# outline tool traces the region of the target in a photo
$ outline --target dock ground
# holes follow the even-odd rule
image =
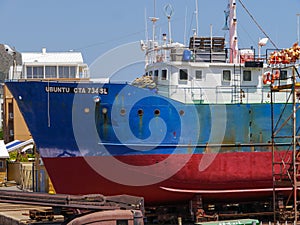
[[[47,207],[34,205],[22,204],[4,203],[0,203],[0,224],[3,225],[20,225],[27,224],[25,225],[32,224],[44,224],[42,225],[51,224],[60,224],[64,221],[62,216],[56,216],[53,221],[37,221],[30,219],[29,214],[29,210],[44,210],[51,209],[51,207]],[[0,190],[18,191],[23,192],[15,185],[11,185],[7,186],[0,186]]]
[[[3,225],[16,225],[41,224],[45,225],[46,224],[60,224],[64,221],[62,216],[55,216],[53,220],[54,221],[38,221],[30,219],[29,214],[29,210],[35,210],[33,209],[40,210],[44,210],[51,209],[51,207],[45,207],[33,205],[18,204],[4,203],[0,203],[0,224]]]

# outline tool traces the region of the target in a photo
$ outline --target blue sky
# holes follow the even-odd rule
[[[0,42],[15,47],[18,52],[40,51],[44,46],[49,51],[63,51],[74,50],[82,52],[85,62],[90,64],[100,55],[120,45],[145,39],[145,14],[149,17],[154,15],[154,0],[148,0],[108,1],[100,0],[0,0],[0,18],[1,28]],[[276,44],[280,48],[290,47],[297,39],[297,13],[300,13],[300,0],[241,0],[260,25]],[[174,13],[172,20],[172,40],[179,42],[184,42],[185,26],[187,30],[186,35],[190,36],[195,25],[194,16],[195,0],[156,0],[156,16],[160,18],[157,24],[157,34],[167,33],[167,20],[163,10],[164,6],[169,3],[174,7]],[[212,24],[213,35],[222,36],[229,35],[222,30],[224,23],[224,11],[227,5],[227,0],[215,0],[207,1],[199,0],[199,35],[207,37],[210,33],[210,24]],[[257,27],[237,0],[237,6],[239,46],[244,48],[252,46],[256,47],[258,39],[265,36]],[[147,22],[149,34],[151,36],[151,23]],[[269,42],[266,47],[274,48]]]

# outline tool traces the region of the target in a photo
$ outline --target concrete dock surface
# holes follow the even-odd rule
[[[30,219],[29,214],[29,210],[44,210],[51,209],[51,207],[38,206],[34,205],[17,204],[5,203],[0,203],[0,224],[3,225],[14,225],[43,224],[60,224],[64,221],[62,216],[54,216],[54,217],[53,221],[45,220],[38,221]]]

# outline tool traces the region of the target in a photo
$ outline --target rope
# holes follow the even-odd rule
[[[269,40],[276,49],[278,50],[278,47],[276,45],[269,36],[263,29],[259,24],[254,18],[252,15],[245,6],[242,1],[243,0],[238,0],[242,6],[248,14],[258,27],[261,31]]]

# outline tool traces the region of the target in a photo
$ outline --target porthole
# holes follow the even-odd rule
[[[127,113],[126,112],[125,108],[123,108],[120,110],[120,114],[123,116]]]
[[[103,108],[102,111],[103,114],[106,114],[107,112],[107,108]]]
[[[84,108],[84,112],[87,113],[91,112],[90,111],[90,109],[88,108]]]
[[[185,112],[183,111],[185,110],[180,110],[179,112],[180,116],[183,116]]]
[[[157,116],[161,115],[160,114],[160,110],[159,109],[155,109],[154,111],[154,115]]]
[[[143,110],[141,109],[138,110],[138,115],[141,116],[143,115]]]

